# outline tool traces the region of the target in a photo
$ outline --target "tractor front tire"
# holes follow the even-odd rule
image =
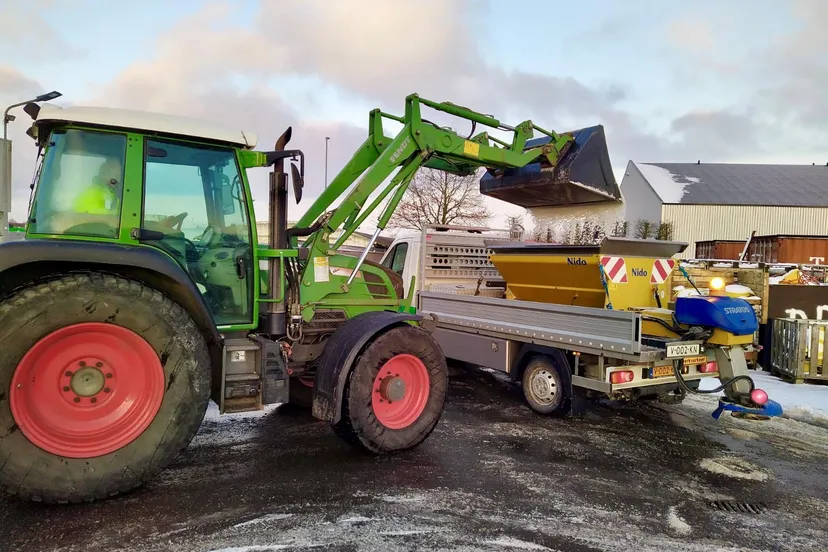
[[[432,433],[442,415],[448,385],[447,364],[440,345],[431,335],[419,328],[407,325],[393,328],[381,334],[368,344],[357,359],[349,376],[345,391],[342,419],[334,428],[335,432],[349,443],[360,446],[375,454],[384,454],[402,451],[418,446]]]
[[[137,281],[108,274],[83,272],[33,284],[0,301],[0,451],[0,488],[24,499],[47,503],[80,503],[105,498],[135,489],[164,469],[189,443],[202,422],[210,396],[210,358],[204,338],[189,314],[167,296]]]

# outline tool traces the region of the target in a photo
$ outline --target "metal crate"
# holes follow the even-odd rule
[[[828,321],[795,319],[773,319],[773,337],[771,349],[771,360],[772,372],[796,383],[802,383],[807,380],[828,380],[828,369],[825,362],[825,343],[828,330]]]

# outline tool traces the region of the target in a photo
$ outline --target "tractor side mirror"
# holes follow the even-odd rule
[[[232,185],[228,182],[222,184],[221,191],[221,195],[222,211],[224,215],[231,215],[235,213],[235,202]]]
[[[295,199],[297,204],[301,201],[304,184],[303,178],[296,164],[291,163],[291,172],[292,176],[293,188]]]

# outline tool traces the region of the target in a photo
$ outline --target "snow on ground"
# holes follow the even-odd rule
[[[675,175],[668,170],[658,166],[642,163],[637,163],[636,166],[654,190],[661,198],[664,203],[680,203],[682,198],[685,194],[685,189],[689,183],[699,183],[699,178]],[[683,182],[678,181],[677,177],[685,181]]]
[[[751,371],[750,375],[754,381],[756,387],[765,390],[768,394],[769,398],[781,404],[784,412],[783,417],[810,424],[828,428],[828,385],[810,384],[812,383],[795,384],[789,383],[765,371]],[[707,390],[713,389],[721,385],[717,378],[706,378],[701,381],[700,390]]]

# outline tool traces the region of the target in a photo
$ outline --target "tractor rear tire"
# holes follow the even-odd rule
[[[203,421],[210,395],[211,362],[204,338],[187,311],[163,294],[133,279],[93,272],[81,272],[29,285],[0,301],[0,463],[0,489],[24,499],[47,503],[79,503],[102,499],[135,489],[154,477],[187,446]]]
[[[343,440],[377,454],[384,454],[402,451],[418,446],[431,434],[442,416],[448,384],[447,364],[440,345],[431,335],[419,328],[407,325],[385,331],[367,345],[355,362],[345,389],[342,420],[332,428]]]

